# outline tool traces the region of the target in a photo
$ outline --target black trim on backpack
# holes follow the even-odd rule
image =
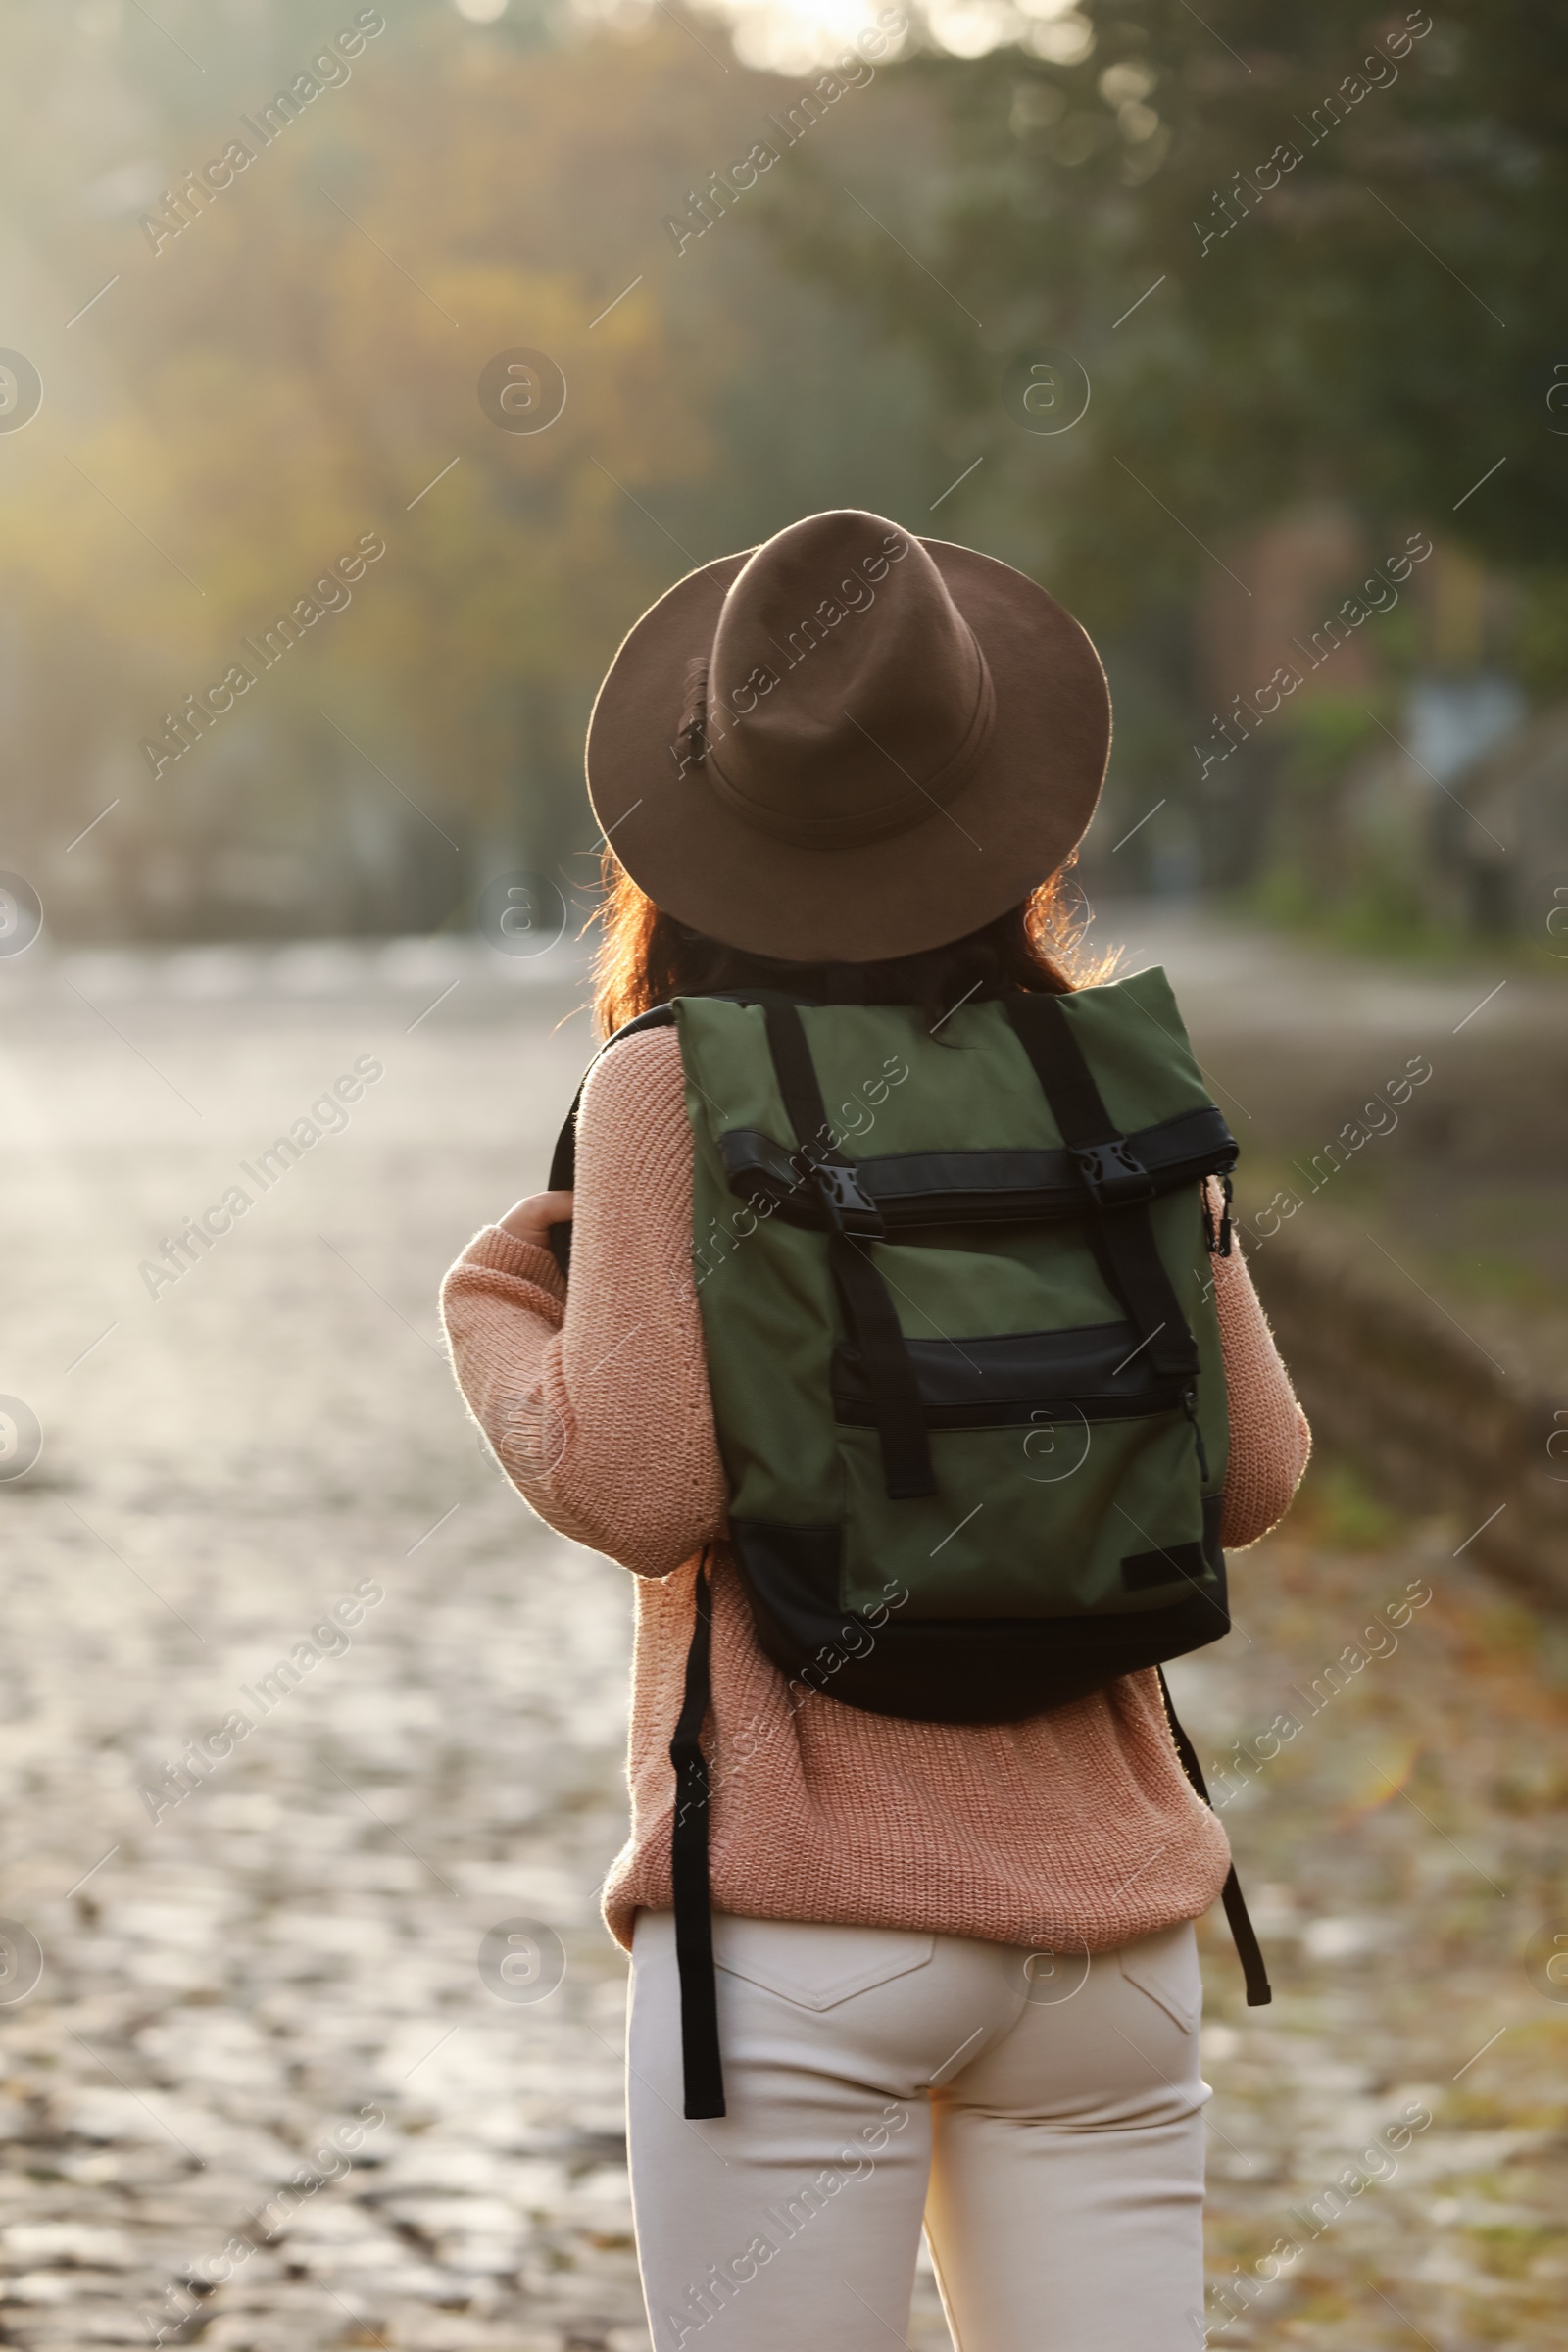
[[[1193,1381],[1199,1369],[1198,1348],[1157,1246],[1147,1205],[1156,1195],[1155,1183],[1127,1139],[1114,1127],[1059,996],[1021,992],[1004,999],[1006,1014],[1036,1073],[1094,1213],[1086,1222],[1086,1233],[1109,1287],[1128,1312],[1156,1370]]]
[[[761,1005],[777,1084],[828,1228],[828,1256],[848,1329],[867,1373],[871,1416],[879,1435],[886,1490],[892,1499],[915,1498],[935,1494],[936,1482],[915,1372],[893,1300],[863,1238],[881,1230],[873,1206],[858,1182],[857,1169],[831,1143],[832,1131],[798,1004],[784,995],[760,992],[753,1001]]]
[[[906,1340],[926,1428],[952,1430],[1048,1424],[1057,1413],[1073,1424],[1140,1418],[1182,1408],[1183,1384],[1154,1370],[1131,1323],[1123,1321],[1082,1327],[950,1340]],[[834,1349],[830,1387],[836,1421],[845,1426],[868,1426],[874,1422],[874,1401],[865,1364],[853,1342],[844,1341]]]
[[[1248,2007],[1270,2005],[1273,1999],[1266,1967],[1233,1862],[1224,1885],[1221,1899],[1243,1970]],[[1162,1668],[1157,1674],[1164,1709],[1178,1755],[1188,1780],[1204,1803],[1210,1804],[1205,1780],[1192,1741],[1177,1718]]]
[[[1201,1543],[1190,1542],[1123,1556],[1119,1563],[1123,1591],[1132,1593],[1164,1588],[1183,1577],[1195,1583],[1204,1578],[1207,1563]]]
[[[671,1830],[673,1903],[682,2033],[684,2115],[691,2120],[721,2118],[726,2112],[718,2036],[710,1876],[710,1776],[700,1738],[710,1700],[711,1589],[706,1548],[694,1582],[694,1628],[687,1658],[683,1705],[668,1751],[676,1776]]]
[[[575,1180],[576,1128],[581,1101],[589,1073],[585,1073],[558,1137],[554,1150],[548,1180],[549,1190],[574,1190]],[[606,1041],[601,1053],[627,1036],[647,1030],[675,1025],[676,1016],[672,1004],[658,1005],[624,1024]],[[548,1228],[548,1244],[564,1277],[569,1277],[571,1221],[564,1221]]]
[[[1068,1221],[1084,1215],[1084,1177],[1066,1148],[1037,1151],[986,1150],[898,1153],[858,1159],[854,1169],[874,1225],[890,1232],[932,1226]],[[807,1182],[798,1157],[757,1130],[729,1129],[716,1140],[731,1192],[792,1225],[823,1230],[829,1221],[816,1189]],[[1125,1138],[1159,1194],[1181,1189],[1210,1174],[1227,1175],[1238,1157],[1238,1146],[1220,1110],[1209,1105],[1183,1113]]]
[[[838,1525],[795,1526],[732,1519],[730,1532],[736,1570],[750,1605],[760,1648],[787,1679],[864,1711],[918,1721],[980,1724],[1022,1720],[1092,1693],[1116,1677],[1208,1645],[1229,1631],[1225,1562],[1216,1539],[1221,1496],[1204,1497],[1204,1539],[1194,1569],[1185,1544],[1170,1547],[1167,1584],[1191,1588],[1172,1602],[1091,1615],[1041,1618],[913,1619],[903,1617],[896,1584],[881,1608],[867,1615],[844,1609],[841,1599],[842,1530]]]

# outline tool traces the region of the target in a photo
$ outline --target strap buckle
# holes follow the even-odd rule
[[[831,1231],[842,1233],[858,1233],[873,1238],[884,1238],[886,1228],[879,1206],[860,1182],[857,1168],[847,1163],[814,1157],[811,1164],[812,1175],[825,1208]]]
[[[1105,1142],[1071,1148],[1070,1155],[1097,1206],[1103,1208],[1133,1204],[1154,1199],[1156,1191],[1155,1181],[1123,1137],[1113,1137]]]

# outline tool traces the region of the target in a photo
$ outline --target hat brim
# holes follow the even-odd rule
[[[719,799],[697,764],[680,773],[672,748],[684,715],[688,662],[709,653],[725,595],[753,550],[709,564],[672,586],[628,632],[596,698],[587,742],[587,789],[604,835],[639,887],[675,919],[739,950],[797,961],[873,961],[912,954],[965,936],[1021,902],[1070,856],[1089,824],[1103,781],[1110,744],[1110,700],[1102,666],[1088,634],[1046,590],[1001,561],[955,544],[922,539],[989,663],[995,692],[995,725],[975,769],[950,801],[896,836],[854,847],[809,848],[772,838]]]

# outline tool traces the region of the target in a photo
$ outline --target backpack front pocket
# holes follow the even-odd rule
[[[833,1400],[847,1492],[840,1600],[851,1611],[885,1604],[890,1573],[908,1589],[900,1612],[913,1618],[1041,1618],[1158,1609],[1214,1580],[1204,1553],[1201,1483],[1194,1436],[1179,1385],[1152,1372],[1131,1324],[1118,1321],[1062,1330],[910,1343],[938,1490],[916,1506],[887,1498],[863,1366],[847,1343],[834,1352]]]

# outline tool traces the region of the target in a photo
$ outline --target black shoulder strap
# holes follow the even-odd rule
[[[1248,2006],[1271,2005],[1272,1993],[1264,1962],[1233,1862],[1224,1885],[1221,1899],[1243,1969]],[[1156,1668],[1162,1700],[1177,1752],[1188,1780],[1205,1805],[1210,1803],[1205,1781],[1193,1743],[1176,1716],[1163,1669]]]
[[[551,1161],[548,1190],[574,1190],[576,1132],[579,1109],[588,1073],[585,1073],[558,1137]],[[672,1004],[656,1006],[619,1027],[600,1048],[601,1054],[622,1039],[642,1031],[674,1025],[676,1015]],[[549,1245],[564,1276],[569,1276],[571,1225],[567,1221],[549,1227]]]
[[[711,1593],[706,1549],[694,1583],[695,1620],[687,1660],[683,1704],[668,1752],[676,1775],[671,1843],[674,1921],[680,1994],[685,2117],[692,2120],[722,2117],[726,2113],[718,2035],[711,1922],[710,1861],[710,1778],[700,1739],[710,1696]]]
[[[1109,1116],[1078,1038],[1057,995],[1021,991],[1005,1000],[1008,1018],[1032,1064],[1096,1214],[1088,1234],[1109,1285],[1139,1332],[1152,1370],[1189,1379],[1199,1368],[1198,1349],[1157,1247],[1147,1205],[1155,1196],[1154,1183]]]
[[[888,1288],[870,1254],[868,1239],[882,1227],[879,1213],[858,1181],[853,1164],[833,1146],[831,1127],[798,1004],[782,994],[759,993],[779,1090],[808,1170],[823,1202],[829,1227],[829,1259],[848,1331],[860,1354],[880,1443],[886,1491],[891,1499],[918,1498],[937,1492],[916,1373]],[[860,1231],[851,1231],[847,1219],[853,1216]]]

